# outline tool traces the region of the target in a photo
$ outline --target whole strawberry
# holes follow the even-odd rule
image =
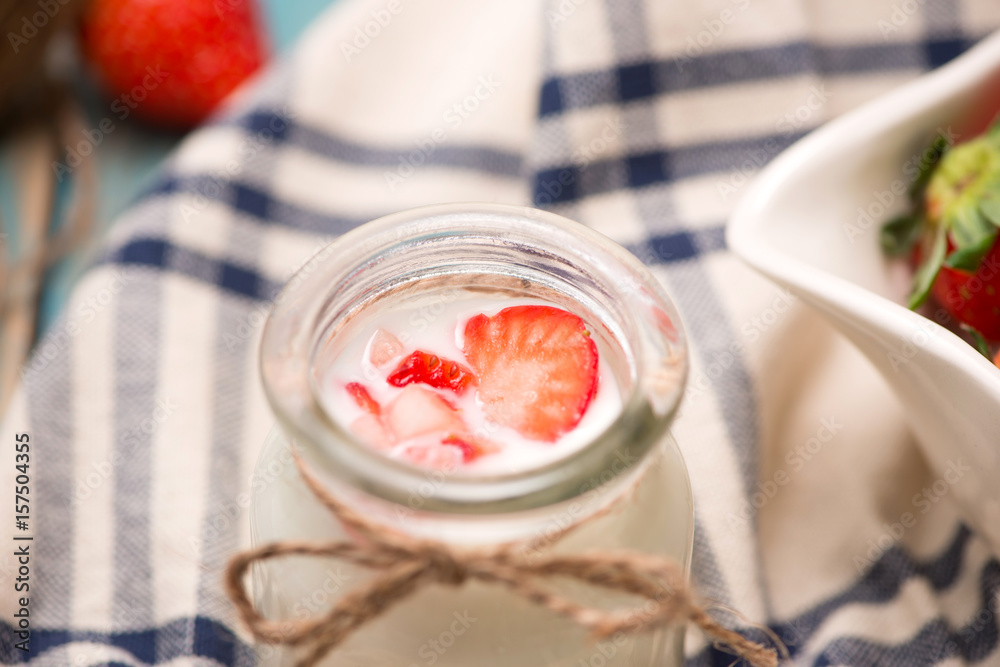
[[[174,129],[188,129],[205,119],[231,91],[262,66],[267,56],[254,0],[91,0],[83,19],[81,34],[84,54],[96,68],[104,86],[116,98],[111,104],[111,111],[121,120],[132,114],[154,124]]]
[[[996,122],[985,134],[953,148],[939,142],[936,146],[939,157],[935,163],[927,166],[914,191],[914,212],[891,222],[882,229],[883,248],[893,254],[913,252],[918,264],[910,300],[911,309],[920,306],[930,294],[978,340],[1000,341],[1000,245],[1000,122]]]

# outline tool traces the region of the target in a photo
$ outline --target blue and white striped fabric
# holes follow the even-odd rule
[[[692,340],[694,373],[675,433],[688,462],[696,499],[695,581],[705,594],[774,629],[801,665],[893,666],[999,664],[997,604],[1000,564],[958,518],[945,482],[927,473],[891,393],[859,355],[795,300],[751,272],[725,249],[723,224],[748,182],[764,163],[811,128],[956,56],[1000,23],[997,0],[707,0],[696,4],[659,0],[341,1],[315,25],[292,55],[237,100],[228,115],[187,139],[156,184],[116,225],[100,262],[81,279],[64,315],[38,347],[0,433],[0,489],[13,488],[14,432],[29,432],[34,446],[30,653],[11,646],[15,560],[5,545],[0,562],[0,662],[45,665],[251,665],[254,657],[219,586],[227,556],[249,543],[247,511],[254,458],[272,421],[258,382],[256,346],[269,301],[295,268],[335,235],[384,213],[422,204],[468,200],[537,204],[596,228],[628,247],[650,265],[675,296]],[[733,659],[691,633],[687,643],[690,665],[729,665]],[[9,546],[14,517],[6,501],[0,508],[0,541]]]

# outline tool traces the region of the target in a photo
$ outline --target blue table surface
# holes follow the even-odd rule
[[[114,122],[114,129],[103,137],[95,152],[100,181],[97,200],[97,232],[90,248],[75,254],[52,269],[46,279],[39,317],[39,334],[60,314],[75,280],[90,261],[101,236],[113,220],[136,196],[150,180],[164,159],[184,136],[163,132],[129,120],[121,121],[108,108],[109,101],[85,81],[80,81],[81,97],[93,128],[106,116]],[[261,0],[273,55],[277,56],[288,49],[313,19],[335,0]],[[16,174],[18,166],[4,147],[0,147],[0,216],[5,236],[0,239],[8,243],[10,254],[15,258],[19,251],[17,229],[18,210]],[[53,224],[58,225],[60,209],[71,191],[70,179],[65,179],[60,187]]]

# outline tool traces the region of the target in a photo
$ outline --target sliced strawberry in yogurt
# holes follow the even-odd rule
[[[379,403],[373,399],[368,389],[360,383],[356,382],[350,382],[345,385],[345,388],[355,401],[360,408],[369,414],[377,416],[381,414],[381,407]]]
[[[377,369],[387,365],[395,359],[403,355],[405,351],[404,345],[397,337],[383,329],[379,328],[374,333],[368,345],[367,355],[369,360]]]
[[[407,356],[387,378],[388,383],[397,387],[403,387],[413,383],[421,383],[435,388],[448,389],[458,394],[462,394],[470,385],[475,384],[475,378],[471,370],[456,362],[424,351],[418,350]]]
[[[464,423],[454,408],[438,394],[417,384],[412,384],[405,387],[401,393],[385,407],[384,414],[385,424],[392,435],[398,442],[437,432],[443,437],[448,434],[466,430]]]
[[[462,464],[465,460],[463,451],[457,447],[443,444],[439,438],[434,437],[430,438],[423,438],[414,442],[406,443],[399,448],[398,455],[404,459],[419,466],[441,470],[453,470]]]
[[[469,463],[485,455],[495,452],[499,450],[499,446],[494,443],[466,434],[451,434],[442,440],[442,445],[453,447],[459,449],[462,453],[464,462]]]
[[[374,449],[383,450],[390,449],[394,443],[393,439],[380,418],[372,414],[365,414],[353,421],[350,428],[356,437]]]
[[[598,381],[598,351],[584,321],[573,313],[550,306],[527,305],[505,308],[492,317],[481,314],[470,318],[465,325],[463,351],[479,380],[478,396],[487,415],[497,423],[514,428],[526,437],[551,443],[578,425],[596,392]]]

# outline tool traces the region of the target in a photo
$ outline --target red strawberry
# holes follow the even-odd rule
[[[360,408],[373,415],[378,416],[381,414],[381,407],[379,403],[374,400],[365,386],[357,382],[346,383],[345,388],[351,395]]]
[[[598,379],[598,358],[597,347],[579,316],[554,307],[530,305],[505,308],[491,318],[481,314],[470,319],[465,326],[463,350],[479,379],[479,395],[487,415],[499,424],[512,427],[528,438],[551,442],[578,424],[596,392]]]
[[[255,1],[251,0],[91,0],[84,14],[82,26],[82,45],[85,55],[97,68],[109,93],[119,98],[110,107],[122,120],[131,113],[156,124],[181,130],[196,125],[215,109],[224,98],[264,63],[266,52]]]
[[[432,387],[452,390],[459,394],[463,393],[468,386],[475,383],[475,378],[470,370],[454,361],[422,351],[415,351],[401,362],[397,368],[387,377],[387,382],[393,386],[402,387],[416,382],[426,384]]]
[[[994,242],[990,249],[983,258],[979,267],[974,272],[950,267],[946,265],[942,266],[932,288],[933,295],[947,310],[952,316],[981,333],[987,339],[993,341],[1000,340],[1000,253],[1000,240]]]

